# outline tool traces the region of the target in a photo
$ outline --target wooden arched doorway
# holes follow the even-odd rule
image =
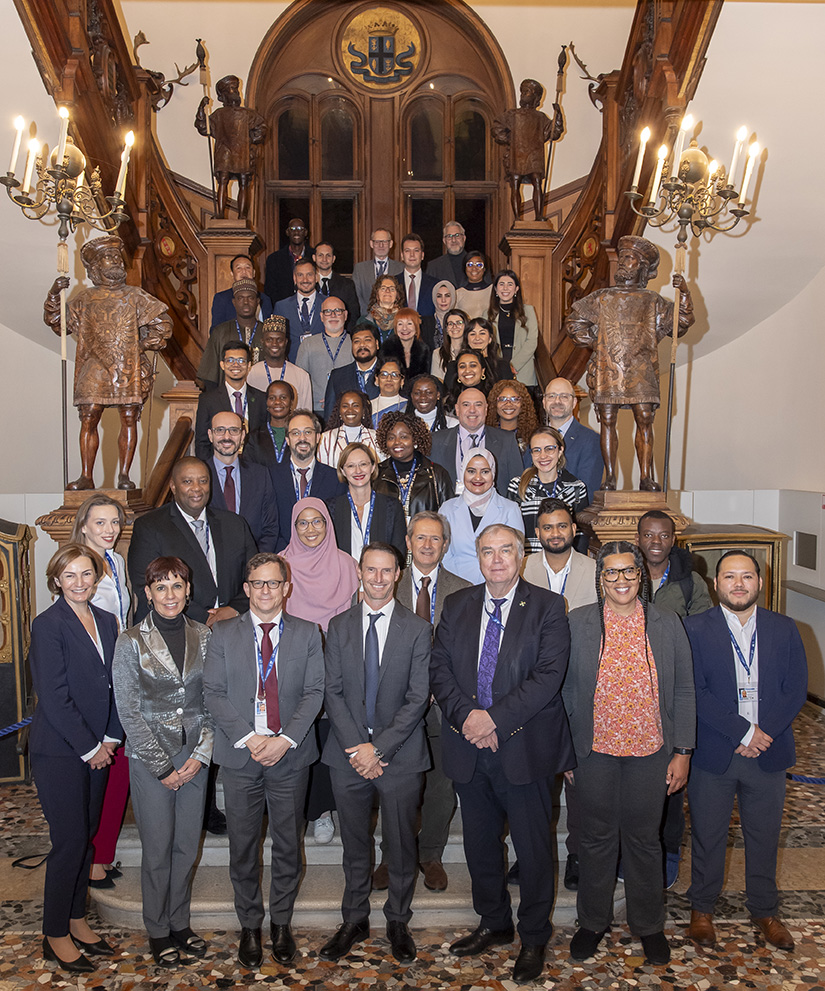
[[[349,272],[353,262],[366,256],[370,230],[390,224],[398,242],[403,231],[414,230],[424,236],[428,258],[442,253],[441,230],[444,221],[456,217],[468,230],[468,247],[480,247],[495,257],[508,208],[499,157],[490,134],[490,122],[513,102],[513,82],[502,52],[484,23],[460,0],[432,0],[427,5],[297,0],[272,26],[254,58],[246,96],[271,126],[255,219],[270,251],[279,246],[288,220],[297,215],[308,222],[312,240],[328,239],[336,246],[338,271]]]

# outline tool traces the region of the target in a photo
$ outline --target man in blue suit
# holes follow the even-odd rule
[[[796,762],[792,725],[807,697],[807,660],[796,624],[789,618],[756,606],[763,586],[758,561],[745,551],[731,550],[722,555],[717,564],[715,584],[720,606],[684,619],[693,654],[697,709],[697,735],[688,787],[692,837],[691,885],[688,894],[692,910],[688,936],[702,947],[715,945],[712,914],[723,884],[729,825],[736,796],[744,839],[746,864],[746,904],[754,925],[766,941],[783,950],[794,949],[793,938],[778,917],[776,866],[785,793],[786,770]]]
[[[377,353],[380,347],[380,335],[377,325],[368,318],[360,318],[352,334],[351,347],[353,362],[334,369],[330,373],[325,394],[324,409],[329,416],[338,398],[346,392],[355,391],[364,393],[371,399],[377,398],[380,390],[376,382]]]
[[[275,303],[273,312],[277,315],[283,316],[288,322],[290,342],[289,361],[295,363],[301,341],[306,337],[323,332],[324,327],[320,317],[320,311],[323,298],[317,290],[315,264],[310,260],[306,259],[297,262],[293,270],[296,293]]]
[[[435,309],[432,293],[437,283],[435,278],[423,272],[424,246],[423,240],[418,234],[406,234],[401,243],[401,252],[404,266],[403,271],[396,275],[395,279],[401,287],[404,299],[410,308],[416,309],[420,316],[434,315]]]
[[[582,424],[573,416],[576,400],[574,387],[567,378],[555,378],[548,383],[543,396],[543,402],[548,424],[558,430],[564,438],[566,467],[571,473],[585,483],[590,501],[601,487],[604,470],[599,434]]]

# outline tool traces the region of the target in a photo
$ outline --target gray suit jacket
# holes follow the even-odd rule
[[[115,697],[126,737],[125,752],[128,757],[139,759],[155,777],[162,777],[174,770],[171,758],[180,753],[185,738],[191,749],[191,755],[206,765],[210,764],[214,738],[214,721],[204,705],[203,686],[203,668],[210,631],[205,625],[186,618],[184,667],[181,675],[162,636],[156,628],[151,611],[141,622],[120,634],[115,646],[112,672]]]
[[[595,579],[595,560],[571,548],[571,565],[564,591],[564,597],[569,611],[588,604],[597,602]],[[525,580],[541,588],[550,589],[546,568],[543,562],[543,552],[536,552],[525,556],[522,575]]]
[[[353,268],[352,278],[355,285],[362,316],[367,314],[367,308],[372,288],[375,282],[375,267],[373,258],[369,260],[357,263]],[[393,277],[403,271],[403,263],[388,258],[386,275]]]
[[[388,764],[383,773],[408,773],[428,770],[431,765],[424,729],[424,718],[429,696],[429,665],[432,631],[430,624],[396,602],[382,656],[372,740]],[[324,704],[332,729],[323,751],[322,762],[339,770],[350,766],[346,749],[369,741],[366,718],[364,643],[362,603],[331,619],[326,639],[325,656],[326,680]]]
[[[237,768],[244,766],[251,757],[247,747],[236,748],[234,743],[254,732],[254,701],[257,689],[257,661],[252,618],[248,612],[217,624],[213,628],[204,666],[204,691],[206,704],[216,723],[214,758],[219,765]],[[315,734],[310,731],[323,703],[324,671],[320,632],[317,625],[283,613],[284,626],[277,659],[279,709],[283,734],[298,744],[293,760],[296,769],[308,766],[318,758]]]
[[[519,450],[515,432],[502,430],[491,426],[485,426],[485,446],[495,457],[497,466],[496,481],[496,490],[505,497],[510,479],[521,475],[524,469],[522,458]],[[434,432],[432,436],[431,460],[445,469],[454,485],[456,484],[456,451],[459,426]]]
[[[471,583],[447,570],[443,565],[439,567],[436,588],[435,608],[434,619],[436,625],[439,621],[445,598],[452,593],[464,588],[470,587]],[[413,587],[411,567],[407,567],[403,572],[396,590],[397,601],[412,611],[416,610],[415,593]]]

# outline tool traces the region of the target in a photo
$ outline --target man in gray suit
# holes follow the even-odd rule
[[[345,890],[342,902],[343,925],[320,950],[321,959],[336,960],[348,953],[353,944],[369,937],[372,809],[376,791],[381,801],[389,865],[389,892],[384,908],[392,954],[399,963],[409,964],[416,958],[416,948],[408,928],[417,867],[415,823],[424,772],[430,765],[423,720],[429,696],[430,625],[393,599],[399,572],[397,552],[389,545],[372,541],[363,548],[358,570],[363,589],[363,601],[330,621],[325,647],[325,708],[332,730],[323,751],[322,762],[328,764],[338,812],[343,848]]]
[[[254,555],[247,564],[244,590],[249,599],[250,612],[216,625],[208,647],[204,670],[204,697],[216,724],[214,758],[222,767],[230,848],[230,872],[241,931],[238,959],[243,966],[256,969],[262,962],[261,927],[264,911],[260,882],[259,847],[265,805],[272,842],[270,901],[271,934],[274,960],[286,966],[297,951],[289,926],[301,872],[301,836],[309,767],[319,756],[312,725],[322,706],[324,682],[323,653],[318,625],[287,615],[282,608],[289,591],[288,569],[281,556],[267,553]]]
[[[372,288],[377,278],[386,275],[393,277],[403,271],[403,264],[388,257],[393,246],[392,233],[387,229],[377,227],[370,236],[370,247],[374,256],[369,260],[357,263],[354,267],[352,277],[355,284],[360,309],[362,314],[367,315],[368,304]]]

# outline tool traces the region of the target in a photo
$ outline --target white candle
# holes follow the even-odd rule
[[[67,108],[62,106],[58,112],[61,119],[61,123],[55,166],[56,169],[62,169],[68,132],[69,112]]]
[[[706,185],[708,190],[712,189],[716,175],[717,175],[719,166],[717,160],[711,160],[708,167]]]
[[[739,160],[744,143],[747,137],[747,129],[744,125],[736,132],[736,141],[730,170],[728,178],[728,184],[735,188],[736,172],[738,166]]]
[[[678,178],[679,168],[683,148],[687,132],[693,127],[694,121],[692,115],[689,114],[684,117],[678,133],[671,168],[671,178]]]
[[[32,176],[36,158],[38,157],[40,149],[39,143],[33,139],[28,143],[28,152],[23,184],[21,191],[23,195],[28,195],[31,185]]]
[[[644,157],[645,153],[646,145],[649,140],[651,132],[649,127],[645,127],[641,132],[639,149],[636,162],[631,186],[633,190],[637,190]]]
[[[60,304],[61,340],[61,360],[65,362],[67,359],[67,332],[66,289],[62,289],[59,296]]]
[[[649,202],[650,205],[655,205],[664,168],[665,162],[667,158],[668,150],[666,145],[662,145],[659,150],[656,171],[654,177],[651,195]]]
[[[760,150],[759,144],[755,142],[750,145],[742,188],[738,202],[739,208],[743,207],[747,197],[748,188],[750,183],[756,158]]]
[[[18,116],[13,123],[16,131],[10,163],[9,170],[9,174],[14,175],[16,168],[22,140],[22,134],[25,126],[25,122],[22,116]]]
[[[131,131],[126,134],[124,149],[121,156],[121,164],[119,173],[117,179],[115,195],[122,199],[124,195],[127,172],[131,148],[134,143],[134,133]]]

